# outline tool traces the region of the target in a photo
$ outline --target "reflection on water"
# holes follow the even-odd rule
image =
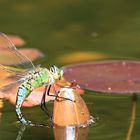
[[[70,127],[60,128],[58,127],[54,128],[54,132],[55,140],[86,140],[87,139],[88,131],[89,133],[89,128],[88,127],[86,128],[77,128],[72,126],[68,126]]]
[[[25,124],[24,126],[23,124],[20,128],[20,129],[17,136],[16,140],[21,140],[24,132],[26,128]]]
[[[88,126],[87,128],[78,128],[71,126],[67,127],[62,127],[64,128],[60,127],[56,127],[53,129],[54,133],[54,136],[55,140],[85,140],[87,139],[87,135],[88,135],[89,130]],[[24,125],[22,125],[19,130],[17,135],[16,140],[22,140],[22,138],[26,129],[26,126]]]

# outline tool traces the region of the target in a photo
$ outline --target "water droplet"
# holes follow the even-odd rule
[[[111,87],[108,87],[109,92],[111,89],[112,91]]]
[[[126,62],[124,60],[122,63],[123,66],[126,66]]]

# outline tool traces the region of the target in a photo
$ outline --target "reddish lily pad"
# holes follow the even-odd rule
[[[25,45],[25,39],[24,41],[21,37],[14,35],[8,35],[8,38],[12,41],[15,46],[21,46]],[[1,36],[0,38],[0,44],[1,42]]]
[[[121,61],[107,61],[91,63],[83,64],[79,64],[67,66],[64,69],[64,76],[66,80],[71,81],[76,80],[76,81],[80,86],[82,88],[90,90],[99,92],[112,93],[140,93],[140,62],[136,61],[123,61],[119,60]]]
[[[14,35],[8,35],[8,38],[12,41],[15,46],[21,46],[25,45],[25,39],[24,41],[21,37]]]
[[[8,50],[2,50],[2,53],[0,55],[0,64],[11,65],[20,64],[21,62],[20,63],[18,58],[17,60],[17,56],[13,53],[12,53]],[[43,55],[38,49],[30,48],[21,48],[23,49],[18,49],[19,51],[20,52],[24,55],[26,56],[32,61],[40,58],[44,56]]]
[[[36,60],[44,56],[42,52],[41,53],[38,49],[32,48],[21,48],[23,49],[19,49],[19,50],[22,54],[26,56],[32,61]]]

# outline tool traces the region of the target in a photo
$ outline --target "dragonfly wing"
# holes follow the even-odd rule
[[[10,66],[4,66],[4,65],[0,64],[0,73],[2,72],[2,73],[5,72],[6,73],[6,75],[9,75],[11,77],[15,76],[15,79],[17,77],[18,79],[17,80],[18,80],[24,77],[28,73],[28,70],[25,69],[18,69]],[[3,73],[2,76],[4,76]],[[1,74],[0,75],[1,75]]]
[[[9,89],[9,93],[11,91],[18,86],[25,80],[25,76],[27,75],[28,71],[23,69],[22,70],[14,68],[8,66],[4,66],[0,64],[0,92],[6,93]]]
[[[29,69],[34,69],[35,67],[29,58],[25,56],[17,50],[15,46],[12,42],[4,33],[0,33],[0,64],[8,66],[9,65],[11,65],[11,63],[9,63],[9,61],[12,62],[12,66],[16,67],[14,68],[26,69],[31,70]]]
[[[1,87],[0,88],[0,92],[3,93],[8,93],[6,94],[13,92],[11,91],[16,91],[17,93],[16,89],[17,90],[19,86],[23,81],[16,81],[12,83],[7,84],[9,85],[5,85]]]

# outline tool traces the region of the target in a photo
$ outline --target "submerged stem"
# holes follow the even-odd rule
[[[133,130],[135,122],[136,114],[136,107],[137,95],[135,94],[133,94],[133,99],[132,97],[133,100],[132,105],[132,109],[131,116],[130,123],[127,134],[126,139],[127,140],[131,140]]]

